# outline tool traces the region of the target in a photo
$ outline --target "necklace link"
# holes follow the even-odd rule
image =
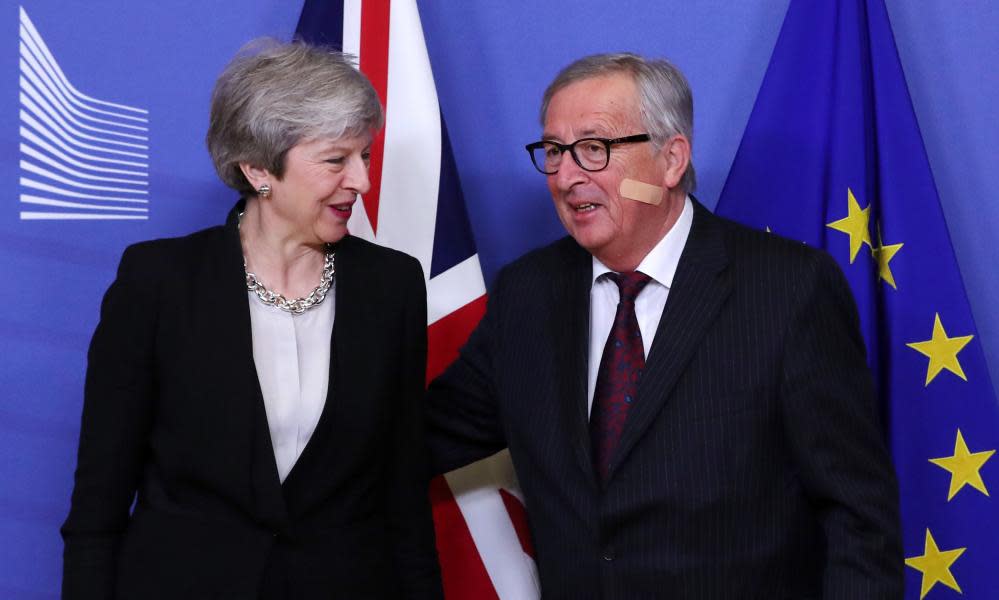
[[[267,289],[258,279],[256,275],[247,269],[246,260],[244,256],[244,267],[247,290],[254,293],[265,305],[274,306],[284,311],[297,315],[302,314],[309,309],[320,304],[324,301],[331,286],[335,272],[335,254],[331,247],[327,244],[323,270],[319,285],[315,288],[305,297],[289,300],[283,295]]]
[[[335,272],[335,254],[331,245],[327,244],[325,248],[324,265],[319,285],[303,298],[289,300],[281,294],[270,291],[258,279],[256,275],[248,270],[245,254],[243,261],[247,290],[254,293],[266,306],[274,306],[284,311],[297,315],[302,314],[309,309],[320,304],[324,301],[331,286]],[[237,230],[241,229],[241,222],[245,211],[240,211],[237,216]]]

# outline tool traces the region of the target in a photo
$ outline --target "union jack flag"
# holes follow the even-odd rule
[[[456,358],[459,349],[485,311],[486,291],[455,164],[438,99],[415,0],[305,0],[296,34],[304,40],[340,48],[358,57],[360,69],[369,77],[385,106],[386,126],[373,142],[370,170],[371,190],[362,199],[363,209],[354,211],[348,226],[352,234],[407,253],[419,259],[428,282],[428,381],[443,371]],[[430,487],[445,594],[450,599],[528,599],[541,597],[523,501],[507,452],[436,478]]]

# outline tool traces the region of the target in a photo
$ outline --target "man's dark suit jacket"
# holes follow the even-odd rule
[[[800,244],[721,220],[695,202],[695,216],[606,485],[599,485],[591,465],[587,407],[587,358],[591,256],[569,237],[531,253],[502,270],[494,287],[486,313],[455,364],[430,387],[427,434],[436,471],[454,469],[508,446],[526,499],[544,598],[631,600],[644,598],[745,599],[818,598],[852,600],[901,597],[902,563],[896,480],[879,429],[878,412],[852,297],[840,270],[827,255]]]
[[[315,432],[283,485],[279,480],[252,352],[250,316],[235,209],[224,227],[215,227],[186,237],[136,244],[125,251],[116,279],[108,291],[90,350],[76,480],[70,514],[62,530],[65,539],[64,598],[195,599],[440,597],[441,591],[427,491],[426,465],[419,411],[425,375],[426,317],[423,271],[413,258],[348,236],[336,245],[335,322],[332,338],[329,393]],[[134,512],[128,512],[138,490]]]

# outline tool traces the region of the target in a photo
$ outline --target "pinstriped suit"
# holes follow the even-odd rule
[[[879,430],[877,410],[852,297],[838,267],[824,254],[799,244],[723,221],[695,202],[695,218],[606,485],[600,487],[591,467],[586,401],[587,330],[592,257],[569,237],[527,255],[500,272],[485,316],[454,365],[431,386],[427,404],[428,434],[436,470],[449,470],[508,446],[526,498],[545,598],[832,598],[901,598],[902,567],[896,482]]]

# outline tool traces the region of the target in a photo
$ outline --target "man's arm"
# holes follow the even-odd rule
[[[487,306],[486,313],[451,366],[429,386],[425,405],[427,442],[430,449],[432,472],[438,474],[461,467],[491,455],[506,447],[506,440],[501,427],[496,394],[496,363],[500,329],[499,306],[502,301],[504,277],[501,273]]]
[[[797,314],[786,336],[781,395],[785,429],[798,473],[815,507],[826,538],[823,595],[824,599],[902,598],[903,570],[897,484],[879,423],[877,398],[866,362],[858,315],[849,287],[837,265],[825,253],[815,253],[811,272],[803,275]]]

